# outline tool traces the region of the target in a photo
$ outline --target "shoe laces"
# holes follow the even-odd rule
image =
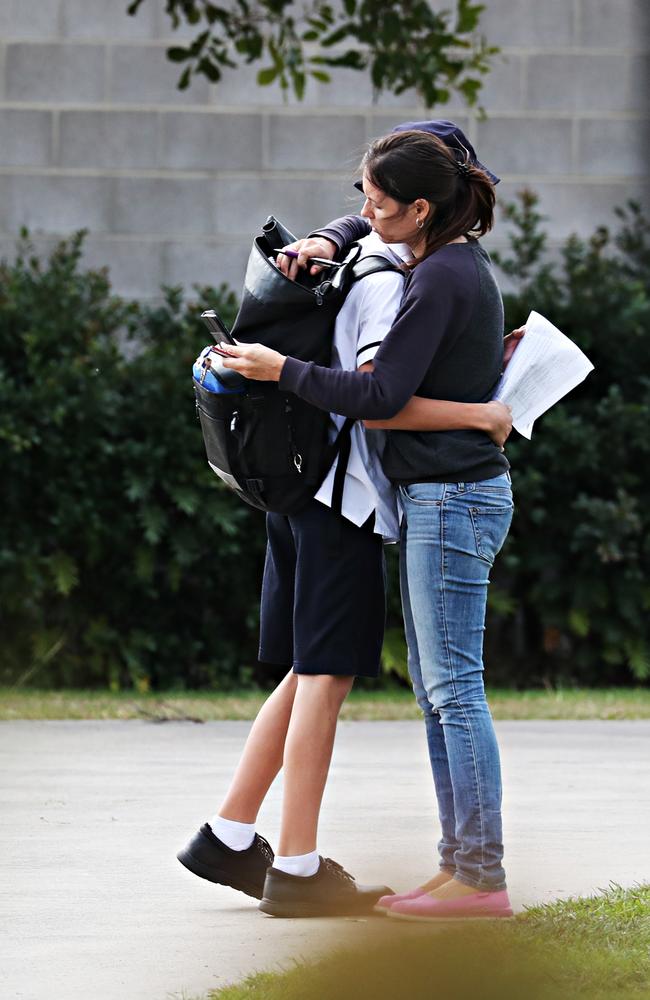
[[[266,860],[268,860],[271,865],[274,859],[274,853],[268,841],[261,835],[257,834],[257,848]]]
[[[323,862],[328,871],[332,873],[336,877],[344,881],[355,882],[354,877],[343,868],[340,864],[329,858],[322,858]]]

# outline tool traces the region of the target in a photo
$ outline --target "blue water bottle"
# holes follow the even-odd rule
[[[193,366],[193,378],[197,383],[210,392],[226,394],[235,394],[244,392],[248,381],[235,370],[224,368],[221,357],[214,349],[214,345],[209,345],[200,353]]]

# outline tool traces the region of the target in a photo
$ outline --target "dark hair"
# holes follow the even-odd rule
[[[428,201],[432,209],[424,223],[422,233],[426,241],[424,254],[409,266],[414,266],[449,242],[461,236],[477,238],[486,234],[493,226],[495,197],[494,186],[485,172],[471,163],[468,156],[463,156],[462,150],[452,150],[437,136],[421,131],[407,131],[390,134],[373,141],[366,152],[361,165],[372,183],[390,197],[405,205],[411,204],[419,198]]]

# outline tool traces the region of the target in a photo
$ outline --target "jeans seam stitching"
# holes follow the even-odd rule
[[[446,655],[451,683],[455,698],[458,704],[458,698],[453,667],[450,651],[447,624],[447,612],[445,598],[446,568],[446,562],[445,558],[446,550],[445,543],[446,539],[445,530],[445,515],[444,498],[440,508],[441,528],[440,532],[441,540],[441,579],[442,583],[441,590],[442,618],[444,625],[444,638]],[[459,840],[456,830],[457,817],[455,807],[454,809],[454,819],[455,833],[454,840],[462,847],[462,841]],[[481,820],[481,838],[483,841],[482,826],[482,817]],[[474,758],[474,748],[472,743],[472,752]]]
[[[485,867],[485,846],[484,823],[481,794],[481,784],[477,761],[476,749],[472,737],[471,727],[464,708],[458,697],[452,661],[450,653],[447,626],[446,605],[444,597],[445,593],[445,535],[444,502],[441,506],[441,521],[442,583],[441,592],[446,652],[452,687],[456,701],[460,708],[466,724],[470,742],[474,767],[474,774],[476,783],[479,815],[481,844],[481,874]]]
[[[481,846],[481,862],[480,869],[482,878],[484,874],[485,864],[485,845],[484,822],[482,803],[482,789],[479,770],[477,764],[477,757],[475,745],[472,736],[471,727],[464,708],[456,696],[457,701],[462,712],[466,723],[472,752],[478,798],[478,805],[480,826]]]
[[[437,713],[425,688],[420,657],[416,639],[414,626],[410,630],[417,649],[412,653],[409,643],[408,654],[409,677],[415,694],[416,683],[414,672],[418,675],[417,684],[430,711],[429,713],[415,696],[418,705],[421,710],[426,727],[426,714],[435,719]],[[410,605],[410,588],[408,582],[408,568],[405,554],[407,545],[406,540],[408,532],[408,516],[405,511],[402,527],[402,553],[400,553],[400,578],[402,605],[404,620],[406,625],[407,616],[412,621],[412,611]],[[454,844],[447,843],[443,834],[437,845],[439,854],[442,858],[442,846],[452,848],[452,857],[460,846],[455,834],[455,810],[454,812]],[[439,866],[455,872],[455,865],[452,860],[447,866],[442,864]],[[402,585],[402,570],[404,577],[404,585]],[[406,606],[408,602],[408,613]]]

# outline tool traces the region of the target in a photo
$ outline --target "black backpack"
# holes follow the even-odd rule
[[[331,507],[340,512],[353,420],[348,418],[333,443],[329,439],[330,414],[279,388],[278,383],[244,380],[242,393],[213,393],[193,379],[197,413],[201,424],[208,461],[214,472],[246,502],[262,510],[286,515],[296,513],[312,499],[339,454]],[[277,266],[272,251],[295,241],[295,237],[271,216],[255,239],[248,262],[241,305],[232,330],[233,337],[240,343],[261,343],[289,356],[327,366],[331,363],[332,341],[336,317],[352,284],[366,276],[381,271],[400,271],[381,255],[360,257],[361,249],[357,243],[346,249],[341,266],[314,277],[307,275],[294,282],[284,276]]]

